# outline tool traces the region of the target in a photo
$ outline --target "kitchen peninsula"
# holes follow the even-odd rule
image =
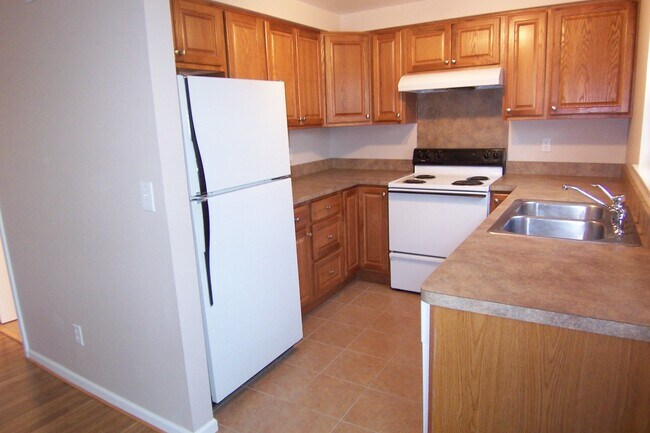
[[[559,432],[647,432],[650,425],[650,368],[647,362],[650,357],[650,250],[647,246],[631,247],[526,236],[515,236],[489,233],[488,229],[515,199],[586,201],[578,193],[562,190],[562,184],[569,183],[588,189],[592,183],[602,183],[619,193],[624,187],[620,179],[506,175],[492,187],[493,191],[512,191],[509,196],[422,285],[422,317],[425,391],[425,418],[431,431],[458,432],[481,431],[518,432],[528,431]]]

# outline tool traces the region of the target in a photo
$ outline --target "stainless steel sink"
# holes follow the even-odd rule
[[[587,203],[525,200],[520,199],[515,201],[491,227],[488,232],[526,236],[544,237],[636,246],[641,245],[634,224],[628,223],[624,235],[616,235],[613,229],[610,212],[605,208]]]
[[[522,201],[516,214],[538,217],[558,218],[562,219],[581,220],[601,220],[609,217],[607,210],[595,204],[582,203],[535,201]]]
[[[592,221],[560,219],[542,218],[519,215],[514,215],[501,227],[507,232],[529,236],[537,236],[589,241],[602,240],[606,235],[605,225],[600,222]]]

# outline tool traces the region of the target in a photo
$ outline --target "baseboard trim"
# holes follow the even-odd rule
[[[189,430],[138,405],[91,381],[68,369],[60,364],[37,352],[28,349],[27,357],[44,369],[83,392],[87,393],[114,408],[138,419],[155,428],[165,432],[174,433],[214,433],[218,431],[218,427],[217,420],[213,418],[198,429],[193,431]]]

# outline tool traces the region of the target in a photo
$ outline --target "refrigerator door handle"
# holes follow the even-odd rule
[[[206,196],[207,192],[207,187],[205,173],[203,163],[197,138],[192,113],[192,108],[191,104],[188,78],[184,77],[190,130],[197,167],[200,191],[198,195],[192,198],[191,201],[200,201],[202,209],[205,251],[204,256],[205,261],[208,293],[210,306],[214,306],[211,274],[210,267],[210,224],[209,207]]]

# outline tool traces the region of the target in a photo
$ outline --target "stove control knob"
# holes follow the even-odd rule
[[[490,153],[487,151],[486,151],[483,156],[484,156],[484,160],[485,158],[486,160],[490,158]]]
[[[495,152],[493,153],[493,157],[495,160],[499,159],[499,155],[500,156],[498,152]]]
[[[443,152],[441,151],[437,151],[435,154],[435,158],[438,159],[442,159],[443,156]]]

